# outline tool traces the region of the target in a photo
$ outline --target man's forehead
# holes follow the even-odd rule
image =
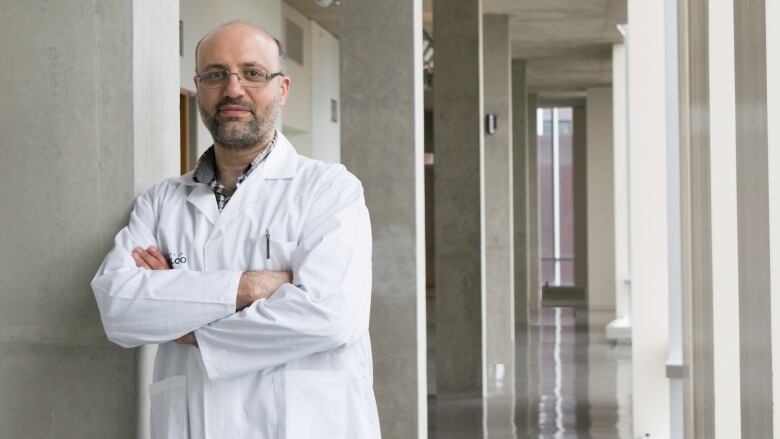
[[[248,59],[237,60],[243,62],[271,62],[275,64],[278,57],[278,48],[274,39],[267,33],[261,29],[248,23],[236,22],[220,26],[205,36],[199,43],[196,54],[199,65],[224,61],[220,58],[232,55],[240,55]]]

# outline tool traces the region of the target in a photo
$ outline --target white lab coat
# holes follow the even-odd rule
[[[117,234],[114,246],[91,283],[109,340],[125,347],[159,343],[150,393],[152,434],[153,439],[374,439],[380,436],[373,389],[372,360],[368,329],[371,283],[371,234],[361,183],[341,165],[327,164],[298,155],[286,138],[279,134],[278,143],[265,162],[246,179],[220,214],[211,188],[193,181],[191,173],[159,183],[137,199],[128,225]],[[243,271],[260,269],[293,271],[293,283],[284,285],[271,296],[235,313],[236,288]],[[153,271],[136,268],[130,253],[135,246],[146,247],[153,244],[171,256],[173,270]],[[194,330],[199,346],[179,345],[170,341]]]

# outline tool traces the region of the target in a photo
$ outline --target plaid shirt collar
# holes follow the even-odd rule
[[[214,192],[219,212],[223,212],[222,211],[235,192],[229,196],[225,195],[225,186],[218,180],[215,156],[214,147],[212,144],[203,154],[199,159],[193,174],[193,179],[195,182],[207,184],[211,187]],[[273,140],[262,152],[257,155],[238,178],[236,184],[236,190],[246,179],[270,154],[277,142],[278,135],[275,133]]]

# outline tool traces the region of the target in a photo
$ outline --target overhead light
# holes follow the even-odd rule
[[[334,0],[315,0],[315,1],[320,7],[325,8],[326,8],[332,5],[334,2]],[[338,5],[339,2],[336,0],[335,3]]]

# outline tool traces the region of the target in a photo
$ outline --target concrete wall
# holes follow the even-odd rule
[[[45,438],[136,437],[137,407],[136,352],[111,345],[106,339],[88,283],[111,244],[113,235],[125,224],[134,196],[143,184],[178,166],[178,132],[176,128],[176,87],[170,95],[156,93],[179,84],[176,54],[177,3],[134,2],[133,7],[121,2],[100,3],[76,1],[66,3],[37,1],[22,3],[4,2],[1,11],[0,41],[5,42],[0,93],[12,112],[3,113],[0,124],[7,147],[1,167],[3,184],[16,188],[1,195],[7,207],[1,237],[3,241],[0,310],[0,381],[4,390],[0,399],[0,422],[4,436]],[[141,137],[139,112],[149,110],[149,118],[160,117],[159,124],[150,121]],[[159,163],[148,163],[153,142]],[[150,29],[170,44],[152,41]],[[150,68],[140,72],[132,67],[147,62]],[[169,143],[172,150],[159,149]],[[174,129],[162,132],[163,125]]]
[[[434,91],[434,136],[435,166],[436,300],[435,313],[436,335],[436,355],[440,358],[457,358],[459,361],[440,361],[436,363],[437,393],[440,402],[445,395],[468,395],[478,397],[483,396],[486,375],[484,342],[485,292],[484,263],[484,159],[482,23],[481,1],[462,0],[448,3],[434,3],[436,46],[434,60],[437,70]]]
[[[371,218],[374,245],[371,329],[374,358],[374,381],[383,439],[425,438],[427,432],[426,329],[424,227],[423,146],[422,37],[421,0],[362,0],[342,3],[341,31],[341,76],[344,105],[342,132],[345,165],[362,181]]]
[[[539,214],[538,135],[537,118],[538,94],[527,94],[527,153],[526,158],[527,162],[526,187],[527,200],[526,209],[526,227],[527,233],[526,238],[528,271],[527,272],[527,315],[529,324],[538,324],[541,305],[539,234]]]
[[[596,87],[587,89],[587,187],[588,285],[588,304],[590,309],[606,309],[613,310],[615,306],[615,254],[614,191],[613,138],[612,87]]]
[[[483,17],[484,97],[485,113],[495,114],[497,118],[496,131],[491,135],[486,135],[484,156],[485,176],[484,206],[485,210],[485,268],[486,296],[485,303],[486,315],[490,316],[485,322],[487,376],[487,415],[488,435],[492,437],[506,431],[506,426],[513,425],[515,395],[514,391],[515,365],[514,283],[513,210],[513,156],[511,47],[508,16],[488,14]]]
[[[526,61],[512,59],[512,137],[513,149],[512,154],[513,214],[514,250],[515,322],[523,325],[527,324],[528,291],[527,216],[527,206],[528,200],[527,193],[528,153],[528,122],[526,76]]]
[[[573,125],[572,140],[572,185],[574,220],[574,285],[587,289],[588,285],[589,249],[589,236],[588,232],[589,222],[589,176],[589,152],[588,135],[590,131],[590,109],[585,106],[577,106],[572,108],[572,121]]]
[[[747,2],[734,2],[734,53],[735,81],[737,210],[739,278],[740,356],[742,437],[773,437],[773,387],[769,384],[772,380],[772,336],[770,252],[769,171],[767,164],[769,159],[767,105],[767,41],[764,0]]]

